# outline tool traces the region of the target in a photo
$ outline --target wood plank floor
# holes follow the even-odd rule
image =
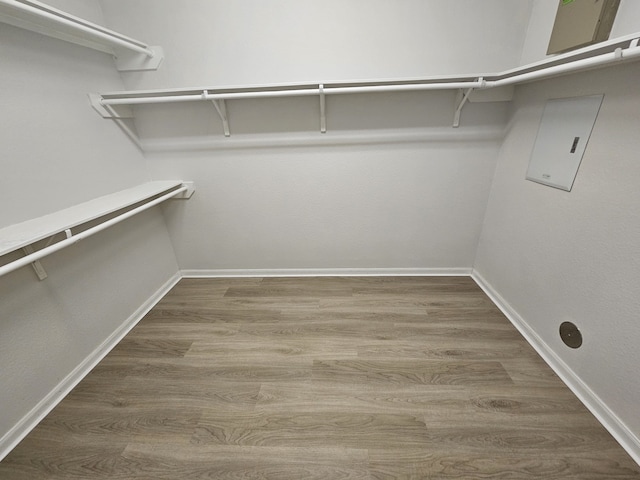
[[[466,277],[356,277],[342,278],[186,279],[181,281],[0,465],[0,479],[111,479],[144,480],[183,479],[639,479],[640,469],[553,373],[472,280]]]

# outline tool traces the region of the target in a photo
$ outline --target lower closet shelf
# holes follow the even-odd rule
[[[1,276],[28,264],[36,262],[41,258],[111,226],[171,198],[190,198],[194,190],[193,182],[173,181],[153,181],[108,195],[50,214],[6,227],[0,230],[0,257],[21,249],[28,255],[0,267]],[[125,212],[78,233],[74,234],[71,229],[115,213],[124,209],[130,209]],[[32,244],[49,238],[49,243],[39,250],[33,251]],[[64,234],[67,238],[51,244],[57,234]]]

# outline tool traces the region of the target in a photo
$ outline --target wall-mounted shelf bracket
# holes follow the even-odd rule
[[[320,112],[320,133],[326,133],[326,108],[325,99],[324,84],[319,84],[319,90]]]
[[[454,113],[453,127],[458,128],[460,124],[460,118],[462,110],[469,98],[475,87],[471,87],[466,90],[457,106],[457,107]],[[484,80],[481,76],[478,80],[479,84],[484,84]]]
[[[144,71],[157,70],[164,59],[164,52],[161,46],[149,46],[148,49],[152,55],[143,53],[116,48],[114,48],[114,57],[117,70],[122,72],[133,71]]]
[[[195,183],[192,181],[184,181],[181,185],[182,187],[186,187],[186,190],[174,196],[173,199],[187,199],[191,198],[195,191]]]
[[[114,120],[122,130],[142,152],[143,150],[132,119],[134,118],[132,106],[122,105],[115,106],[104,104],[102,96],[91,92],[88,96],[92,107],[104,118],[109,118]]]
[[[134,117],[132,108],[128,105],[116,105],[118,106],[104,104],[102,96],[96,93],[90,93],[88,96],[91,106],[104,118],[121,119]]]
[[[228,120],[225,99],[210,99],[222,121],[224,132],[225,137],[230,137],[230,130]],[[203,97],[206,99],[208,96],[208,92],[206,89],[203,93]]]
[[[42,265],[38,259],[30,263],[36,275],[40,281],[45,280],[48,276],[47,272]],[[26,256],[35,253],[35,251],[31,245],[28,245],[22,248],[22,250]]]

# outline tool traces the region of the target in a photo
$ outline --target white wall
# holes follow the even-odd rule
[[[309,269],[366,268],[471,268],[498,147],[497,141],[466,141],[461,137],[456,140],[399,145],[313,146],[309,147],[156,154],[150,156],[150,170],[159,177],[181,176],[197,179],[198,191],[187,205],[172,205],[168,220],[179,264],[184,269]]]
[[[619,36],[628,35],[640,32],[640,3],[634,0],[621,0],[617,15],[611,33],[610,38],[614,38]]]
[[[200,104],[177,109],[165,106],[138,109],[139,129],[148,148],[148,169],[155,178],[190,178],[197,182],[197,194],[188,202],[165,211],[181,269],[240,269],[455,268],[471,269],[506,114],[506,104],[470,104],[464,109],[462,128],[451,128],[455,94],[448,92],[421,94],[344,96],[327,99],[328,133],[319,134],[317,99],[266,100],[228,103],[232,137],[223,138],[220,123],[210,105]]]
[[[137,108],[138,128],[148,149],[148,169],[154,178],[188,178],[197,181],[197,194],[187,203],[166,211],[168,223],[179,264],[182,269],[313,269],[374,268],[471,269],[507,110],[507,104],[469,104],[463,112],[461,128],[451,128],[455,101],[454,92],[416,93],[341,96],[327,99],[327,134],[320,134],[317,98],[227,102],[232,136],[224,139],[221,126],[211,105],[199,104]]]
[[[143,156],[111,121],[101,119],[91,108],[86,96],[88,92],[124,88],[110,56],[2,24],[0,28],[0,55],[1,125],[0,228],[144,182],[147,178]],[[0,278],[0,457],[18,432],[10,429],[25,427],[18,423],[97,347],[119,327],[178,270],[163,218],[159,211],[152,210],[42,260],[50,278],[39,283],[29,266]],[[98,15],[100,10],[97,2],[82,2],[92,13]]]
[[[136,124],[148,152],[148,168],[154,178],[187,177],[196,181],[199,191],[186,209],[176,205],[167,218],[181,269],[378,268],[471,268],[501,131],[506,119],[506,104],[471,104],[464,109],[461,129],[452,129],[455,91],[383,95],[344,95],[327,98],[327,135],[320,135],[318,98],[227,101],[232,138],[224,139],[220,120],[211,104],[142,106],[136,109]],[[183,87],[191,85],[234,85],[305,81],[411,77],[503,69],[514,65],[519,57],[531,3],[499,0],[450,2],[410,0],[396,2],[363,0],[317,2],[289,0],[230,2],[201,0],[191,2],[102,0],[109,26],[166,49],[166,59],[158,72],[123,74],[127,88]]]
[[[306,81],[315,82],[323,81],[414,77],[501,70],[514,66],[519,59],[531,2],[504,0],[458,0],[451,2],[436,0],[326,0],[321,2],[310,0],[229,1],[221,0],[191,0],[187,2],[152,0],[101,0],[106,20],[111,27],[154,45],[163,45],[166,53],[165,63],[157,73],[138,73],[123,75],[128,89],[259,84]]]
[[[640,213],[639,164],[640,94],[637,87],[640,64],[634,63],[518,87],[510,127],[501,149],[475,265],[478,272],[490,283],[541,338],[636,436],[640,435],[640,417],[638,411],[640,384],[637,367],[640,362],[640,324],[637,319],[640,308]],[[571,193],[524,180],[529,159],[546,99],[605,93],[604,101]],[[572,321],[580,328],[585,342],[580,349],[572,350],[564,345],[558,335],[559,324],[564,321]]]
[[[531,63],[547,58],[546,53],[553,26],[558,5],[558,0],[534,0],[527,33],[522,50],[520,65]],[[610,36],[610,39],[640,32],[640,3],[636,0],[621,0]]]
[[[89,199],[135,185],[146,177],[143,157],[113,122],[101,118],[89,105],[87,93],[104,89],[122,88],[122,83],[109,55],[2,24],[0,87],[2,91],[2,127],[0,131],[0,143],[2,147],[3,187],[0,191],[0,227],[19,222],[64,208]]]
[[[99,0],[47,0],[45,3],[50,6],[88,21],[101,25],[105,25],[105,20]]]

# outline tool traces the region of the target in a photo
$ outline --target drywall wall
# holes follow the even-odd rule
[[[100,25],[104,25],[104,18],[101,6],[98,0],[92,0],[88,1],[84,0],[47,0],[45,3],[50,6],[61,10],[67,13]]]
[[[524,65],[548,58],[546,54],[558,6],[558,0],[536,0],[533,4],[526,36],[519,64]],[[610,38],[618,37],[640,32],[640,3],[636,0],[621,0],[611,33]]]
[[[621,0],[620,4],[612,30],[610,37],[613,38],[619,36],[632,34],[640,32],[640,3],[634,0]]]
[[[135,185],[145,178],[145,168],[142,156],[114,123],[99,116],[90,106],[87,96],[88,92],[121,87],[122,83],[109,55],[2,24],[0,87],[2,88],[2,126],[0,140],[2,147],[3,187],[0,191],[0,227],[39,216],[106,194]]]
[[[489,0],[457,0],[453,3],[434,0],[326,0],[322,2],[291,0],[246,0],[239,2],[220,0],[191,0],[185,3],[166,0],[101,0],[105,17],[110,27],[150,43],[162,45],[166,53],[165,63],[157,74],[135,73],[123,75],[127,89],[261,84],[289,82],[396,78],[493,71],[513,67],[519,59],[531,5],[531,1]]]
[[[50,277],[40,283],[29,266],[0,278],[0,458],[30,423],[29,412],[53,392],[55,388],[178,271],[163,217],[158,209],[149,211],[41,260]],[[0,29],[0,71],[1,151],[0,228],[141,183],[147,179],[143,156],[112,121],[101,119],[90,107],[86,94],[91,91],[122,88],[122,83],[109,55],[1,24]],[[82,2],[93,5],[94,14],[100,13],[98,2]]]
[[[499,157],[475,265],[476,269],[543,341],[636,436],[640,436],[640,418],[637,413],[640,384],[637,367],[640,362],[640,325],[637,320],[640,309],[640,214],[639,163],[636,156],[640,148],[638,108],[640,96],[637,86],[640,64],[635,63],[558,78],[519,87],[516,92],[513,115]],[[529,158],[545,103],[549,99],[602,93],[606,95],[571,192],[562,191],[525,180]],[[559,338],[558,329],[562,321],[572,321],[581,329],[584,345],[576,350],[566,347]]]
[[[471,268],[501,131],[506,119],[506,104],[472,104],[465,107],[460,130],[451,128],[457,91],[327,97],[327,134],[319,134],[319,101],[315,97],[226,101],[232,138],[223,138],[221,122],[211,104],[152,105],[135,108],[136,125],[147,152],[148,168],[153,178],[188,177],[197,181],[198,191],[186,212],[178,204],[166,213],[180,268],[186,269],[455,268]],[[233,2],[195,1],[185,5],[172,2],[103,0],[102,4],[109,26],[165,48],[166,59],[158,72],[123,74],[127,88],[182,87],[190,85],[260,84],[283,82],[397,78],[504,69],[517,63],[531,2],[461,1],[450,3],[417,0],[300,2],[291,0]]]
[[[353,269],[372,268],[471,269],[506,114],[505,104],[470,105],[464,114],[465,127],[452,129],[453,99],[452,93],[439,93],[425,97],[410,95],[395,108],[417,103],[415,124],[406,123],[403,129],[390,129],[388,122],[408,122],[413,116],[411,107],[405,109],[407,117],[386,108],[391,103],[367,101],[355,108],[354,99],[340,98],[329,110],[329,131],[323,135],[317,129],[318,119],[302,106],[288,121],[298,121],[300,131],[293,133],[273,131],[288,120],[271,120],[267,111],[254,110],[253,126],[262,133],[233,133],[229,139],[208,140],[208,136],[198,140],[167,137],[169,130],[153,131],[142,129],[151,138],[154,132],[160,135],[147,142],[157,150],[147,154],[149,172],[156,178],[184,177],[196,179],[198,190],[187,207],[176,203],[165,212],[181,269]],[[241,130],[248,122],[232,122],[232,132],[238,123]],[[158,116],[158,109],[148,114]]]
[[[139,131],[146,147],[149,173],[155,178],[193,178],[199,188],[186,209],[177,204],[165,211],[180,267],[187,270],[241,269],[246,270],[399,268],[444,269],[453,267],[470,270],[507,111],[506,104],[469,104],[463,113],[463,127],[451,128],[455,99],[455,92],[414,93],[343,96],[327,98],[327,134],[319,133],[319,108],[316,98],[250,100],[227,102],[232,137],[223,137],[221,123],[211,105],[201,104],[142,107],[136,110]]]
[[[497,149],[497,142],[476,142],[453,146],[449,141],[432,145],[342,147],[271,149],[267,151],[236,151],[213,154],[195,153],[184,155],[158,154],[151,158],[155,174],[165,176],[180,174],[198,179],[198,191],[187,209],[177,204],[172,206],[168,220],[180,267],[185,269],[293,269],[388,268],[471,268]]]

